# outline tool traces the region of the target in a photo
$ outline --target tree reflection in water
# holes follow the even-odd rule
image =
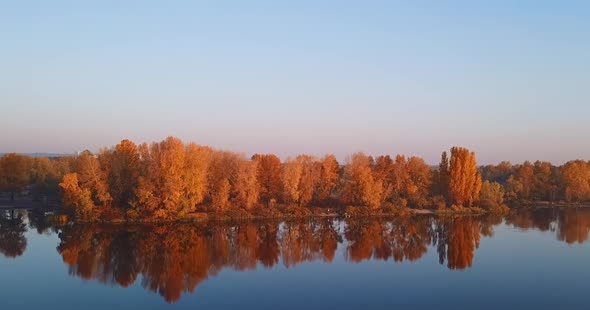
[[[525,230],[536,229],[535,230],[556,232],[558,241],[563,241],[569,244],[579,243],[583,243],[587,241],[590,233],[590,208],[566,208],[562,210],[551,208],[540,208],[528,210],[523,212],[515,212],[506,216],[506,223],[515,227]]]
[[[438,234],[442,239],[436,240],[439,251],[439,261],[444,264],[444,256],[441,256],[441,253],[446,253],[447,265],[449,269],[464,269],[472,266],[473,258],[475,249],[479,247],[480,237],[480,224],[479,220],[472,217],[454,217],[447,219],[447,218],[439,220],[438,226],[442,227],[443,234]]]
[[[15,258],[24,254],[27,246],[27,240],[24,233],[27,231],[27,227],[25,223],[25,216],[16,210],[0,210],[0,253],[9,258]]]
[[[240,271],[274,267],[280,264],[289,268],[305,262],[321,261],[332,262],[338,252],[339,243],[345,260],[356,263],[368,260],[391,260],[395,262],[412,262],[423,258],[430,248],[437,251],[440,263],[453,270],[469,268],[473,265],[475,253],[482,237],[493,237],[495,226],[502,223],[525,230],[555,231],[556,238],[569,244],[586,242],[590,233],[590,209],[573,208],[564,210],[548,209],[536,209],[514,212],[504,217],[491,215],[482,217],[462,216],[439,217],[431,216],[404,217],[386,220],[362,219],[349,219],[345,222],[328,218],[303,221],[273,222],[250,222],[233,225],[205,225],[177,224],[132,226],[110,225],[68,225],[61,227],[50,227],[40,214],[3,212],[0,218],[0,254],[14,258],[23,254],[27,245],[25,234],[27,230],[25,215],[29,217],[28,226],[40,234],[48,234],[52,231],[59,231],[60,244],[57,248],[72,275],[85,279],[96,280],[106,284],[127,287],[141,279],[141,284],[145,289],[159,293],[167,302],[175,302],[184,293],[193,292],[198,285],[226,268]]]
[[[425,254],[432,239],[432,232],[433,218],[421,216],[422,217],[405,218],[401,218],[390,221],[358,220],[352,220],[347,223],[345,232],[345,236],[348,242],[346,250],[346,258],[351,261],[356,262],[369,259],[388,260],[390,258],[397,262],[401,262],[405,260],[414,261],[420,258]]]

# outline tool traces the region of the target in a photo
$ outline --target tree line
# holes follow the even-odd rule
[[[548,202],[586,202],[590,201],[590,161],[580,160],[571,160],[560,166],[553,165],[549,162],[539,161],[532,163],[528,161],[514,165],[509,162],[502,162],[497,165],[487,165],[480,168],[483,178],[493,185],[489,190],[501,193],[506,200],[517,203],[527,203],[543,201]]]
[[[25,188],[30,189],[34,198],[59,197],[65,210],[79,219],[91,220],[103,217],[115,217],[131,219],[168,219],[181,218],[196,212],[229,212],[233,214],[255,214],[263,216],[275,216],[286,213],[305,214],[310,207],[334,207],[345,208],[352,213],[393,213],[406,208],[467,209],[481,208],[493,210],[505,204],[539,201],[556,201],[581,202],[590,201],[590,162],[581,160],[570,161],[559,167],[546,162],[525,163],[516,165],[504,162],[497,165],[477,166],[475,154],[466,148],[453,147],[449,153],[443,152],[438,167],[428,166],[421,157],[398,155],[394,157],[387,155],[374,157],[361,153],[351,154],[344,163],[339,163],[334,155],[329,154],[319,158],[304,154],[282,161],[275,154],[258,154],[248,157],[243,154],[215,149],[193,143],[184,144],[180,139],[170,137],[161,142],[137,144],[127,139],[113,147],[103,149],[95,154],[88,151],[72,156],[50,159],[8,154],[0,158],[0,191],[10,193],[11,199]]]
[[[74,157],[57,157],[53,158],[43,157],[32,157],[13,153],[9,153],[0,157],[0,194],[7,194],[8,200],[13,201],[17,200],[16,196],[22,194],[23,191],[28,190],[34,201],[38,201],[52,199],[58,199],[60,195],[59,184],[62,180],[64,175],[71,171],[71,163]]]

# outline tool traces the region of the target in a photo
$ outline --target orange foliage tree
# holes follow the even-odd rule
[[[135,191],[137,187],[140,169],[140,159],[137,145],[129,140],[123,140],[111,150],[104,150],[99,154],[98,158],[101,165],[106,172],[106,178],[109,188],[109,192],[112,197],[114,206],[128,206],[130,201],[135,200]]]
[[[184,195],[182,201],[182,209],[184,213],[195,211],[197,205],[201,203],[205,200],[208,186],[207,174],[212,154],[212,150],[208,147],[200,146],[194,143],[189,143],[185,149],[185,159],[182,179],[184,182]]]
[[[429,166],[420,157],[413,157],[407,158],[402,155],[397,155],[394,161],[388,156],[380,156],[375,160],[374,170],[376,177],[383,183],[384,189],[384,199],[396,205],[405,206],[409,204],[418,207],[423,207],[427,205],[429,196],[432,176],[432,172]]]
[[[449,184],[448,182],[449,197],[454,204],[462,206],[466,204],[470,206],[479,199],[479,194],[482,184],[481,176],[477,168],[476,163],[475,154],[467,149],[459,147],[453,147],[451,150],[451,156],[449,170]]]
[[[562,169],[562,180],[564,196],[567,201],[575,201],[577,202],[590,200],[590,163],[582,160],[577,160],[573,161],[570,161],[563,165]]]
[[[63,190],[63,205],[70,213],[75,215],[77,219],[85,220],[89,220],[93,218],[94,203],[91,198],[91,191],[86,188],[81,188],[79,182],[77,173],[69,173],[64,176],[62,181],[59,185]]]
[[[96,156],[89,151],[84,151],[74,159],[71,171],[77,175],[77,178],[80,188],[90,191],[92,200],[95,205],[104,207],[112,205],[112,197],[109,191],[106,170],[104,170]]]
[[[339,173],[340,169],[339,164],[335,156],[331,154],[324,157],[321,161],[316,164],[319,165],[319,171],[318,182],[316,192],[316,200],[321,201],[325,201],[329,199],[332,195],[338,183],[339,179]]]
[[[30,170],[32,162],[30,158],[19,154],[10,153],[0,157],[0,191],[10,192],[11,196],[11,200],[15,200],[15,194],[23,190],[25,186],[29,184]]]
[[[218,210],[222,210],[228,208],[230,204],[230,199],[235,196],[235,188],[238,183],[238,178],[240,170],[240,163],[243,159],[237,154],[225,151],[213,152],[208,173],[209,193],[213,207]]]
[[[141,213],[146,212],[148,217],[162,218],[178,214],[181,210],[182,202],[185,188],[183,179],[184,171],[185,152],[183,143],[177,138],[169,137],[161,142],[148,145],[144,144],[140,146],[141,165],[138,189],[136,193],[137,199],[134,205],[135,210]]]
[[[246,209],[251,209],[257,205],[259,200],[259,185],[257,175],[258,169],[256,161],[242,159],[239,164],[238,175],[236,185],[236,203],[240,206]]]
[[[354,153],[351,157],[345,169],[345,194],[349,202],[358,205],[362,205],[372,209],[376,209],[380,207],[383,201],[383,194],[384,192],[383,183],[379,178],[374,175],[372,167],[372,158],[362,153]]]
[[[284,196],[286,202],[293,203],[301,205],[305,205],[312,200],[314,191],[318,182],[319,172],[314,158],[308,155],[299,155],[293,160],[289,160],[284,164],[283,175],[282,173],[283,181]]]
[[[261,200],[269,207],[271,201],[277,201],[281,198],[282,190],[281,161],[277,156],[272,154],[256,154],[251,158],[257,162],[257,166],[258,174],[257,172],[258,183],[260,187],[260,191],[259,191]]]

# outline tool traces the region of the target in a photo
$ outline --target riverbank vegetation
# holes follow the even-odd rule
[[[14,154],[7,154],[0,158],[0,191],[7,193],[10,201],[24,191],[37,200],[60,200],[65,213],[79,221],[163,221],[213,219],[303,217],[315,215],[373,216],[406,214],[414,210],[431,209],[440,212],[505,212],[509,206],[533,204],[542,201],[548,203],[581,203],[590,201],[590,162],[582,160],[570,161],[561,166],[539,161],[513,165],[507,162],[478,167],[474,153],[462,147],[453,147],[449,153],[443,151],[440,164],[436,167],[429,166],[419,157],[381,155],[374,157],[361,153],[352,154],[341,164],[331,153],[320,158],[309,155],[300,155],[283,161],[274,154],[256,154],[250,157],[237,153],[218,150],[170,137],[160,142],[137,144],[129,140],[123,140],[114,147],[101,150],[96,154],[86,151],[76,155],[56,158],[35,158]]]

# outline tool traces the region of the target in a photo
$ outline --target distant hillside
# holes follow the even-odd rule
[[[56,153],[42,153],[39,152],[35,153],[20,153],[18,154],[34,157],[55,157],[70,156],[74,154]],[[0,153],[0,157],[1,157],[9,153]]]

